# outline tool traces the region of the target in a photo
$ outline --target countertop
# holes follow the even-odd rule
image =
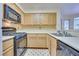
[[[49,35],[50,35],[58,40],[59,40],[70,46],[79,51],[79,37],[59,37],[49,33]]]
[[[32,29],[24,29],[22,30],[18,30],[15,32],[20,32],[33,33],[44,33],[48,34],[53,37],[56,38],[56,39],[61,41],[65,43],[70,46],[79,51],[79,37],[59,37],[52,34],[50,34],[56,32],[56,30],[49,29],[45,30],[40,30],[36,29],[38,30]],[[15,37],[13,36],[3,36],[3,38],[1,39],[5,40]]]
[[[14,36],[2,36],[2,39],[3,41],[8,40],[12,38],[14,38]]]
[[[30,29],[22,29],[24,30],[19,30],[16,32],[20,32],[33,33],[45,33],[50,35],[58,40],[59,40],[70,46],[79,51],[79,37],[59,37],[52,34],[50,34],[56,32],[56,30],[48,29],[44,30],[40,30],[36,29],[38,30]]]

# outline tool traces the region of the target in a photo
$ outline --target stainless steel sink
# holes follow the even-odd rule
[[[77,36],[69,35],[71,34],[65,35],[56,33],[52,33],[53,35],[61,37],[75,37]]]

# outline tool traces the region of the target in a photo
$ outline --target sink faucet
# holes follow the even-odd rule
[[[65,31],[59,31],[59,30],[56,32],[60,35],[66,36],[68,33]]]
[[[60,30],[57,31],[58,34],[62,34]]]
[[[63,35],[66,36],[68,36],[72,34],[65,32],[67,31],[63,31]]]

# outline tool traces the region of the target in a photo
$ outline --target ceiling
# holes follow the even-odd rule
[[[59,9],[63,16],[64,15],[70,15],[74,14],[79,13],[79,4],[77,3],[17,3],[16,5],[20,7],[24,13],[37,13],[41,12],[39,13],[44,12],[42,13],[47,12],[57,12]]]

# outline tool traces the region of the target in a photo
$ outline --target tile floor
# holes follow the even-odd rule
[[[23,56],[50,56],[48,49],[27,49],[25,55]]]

